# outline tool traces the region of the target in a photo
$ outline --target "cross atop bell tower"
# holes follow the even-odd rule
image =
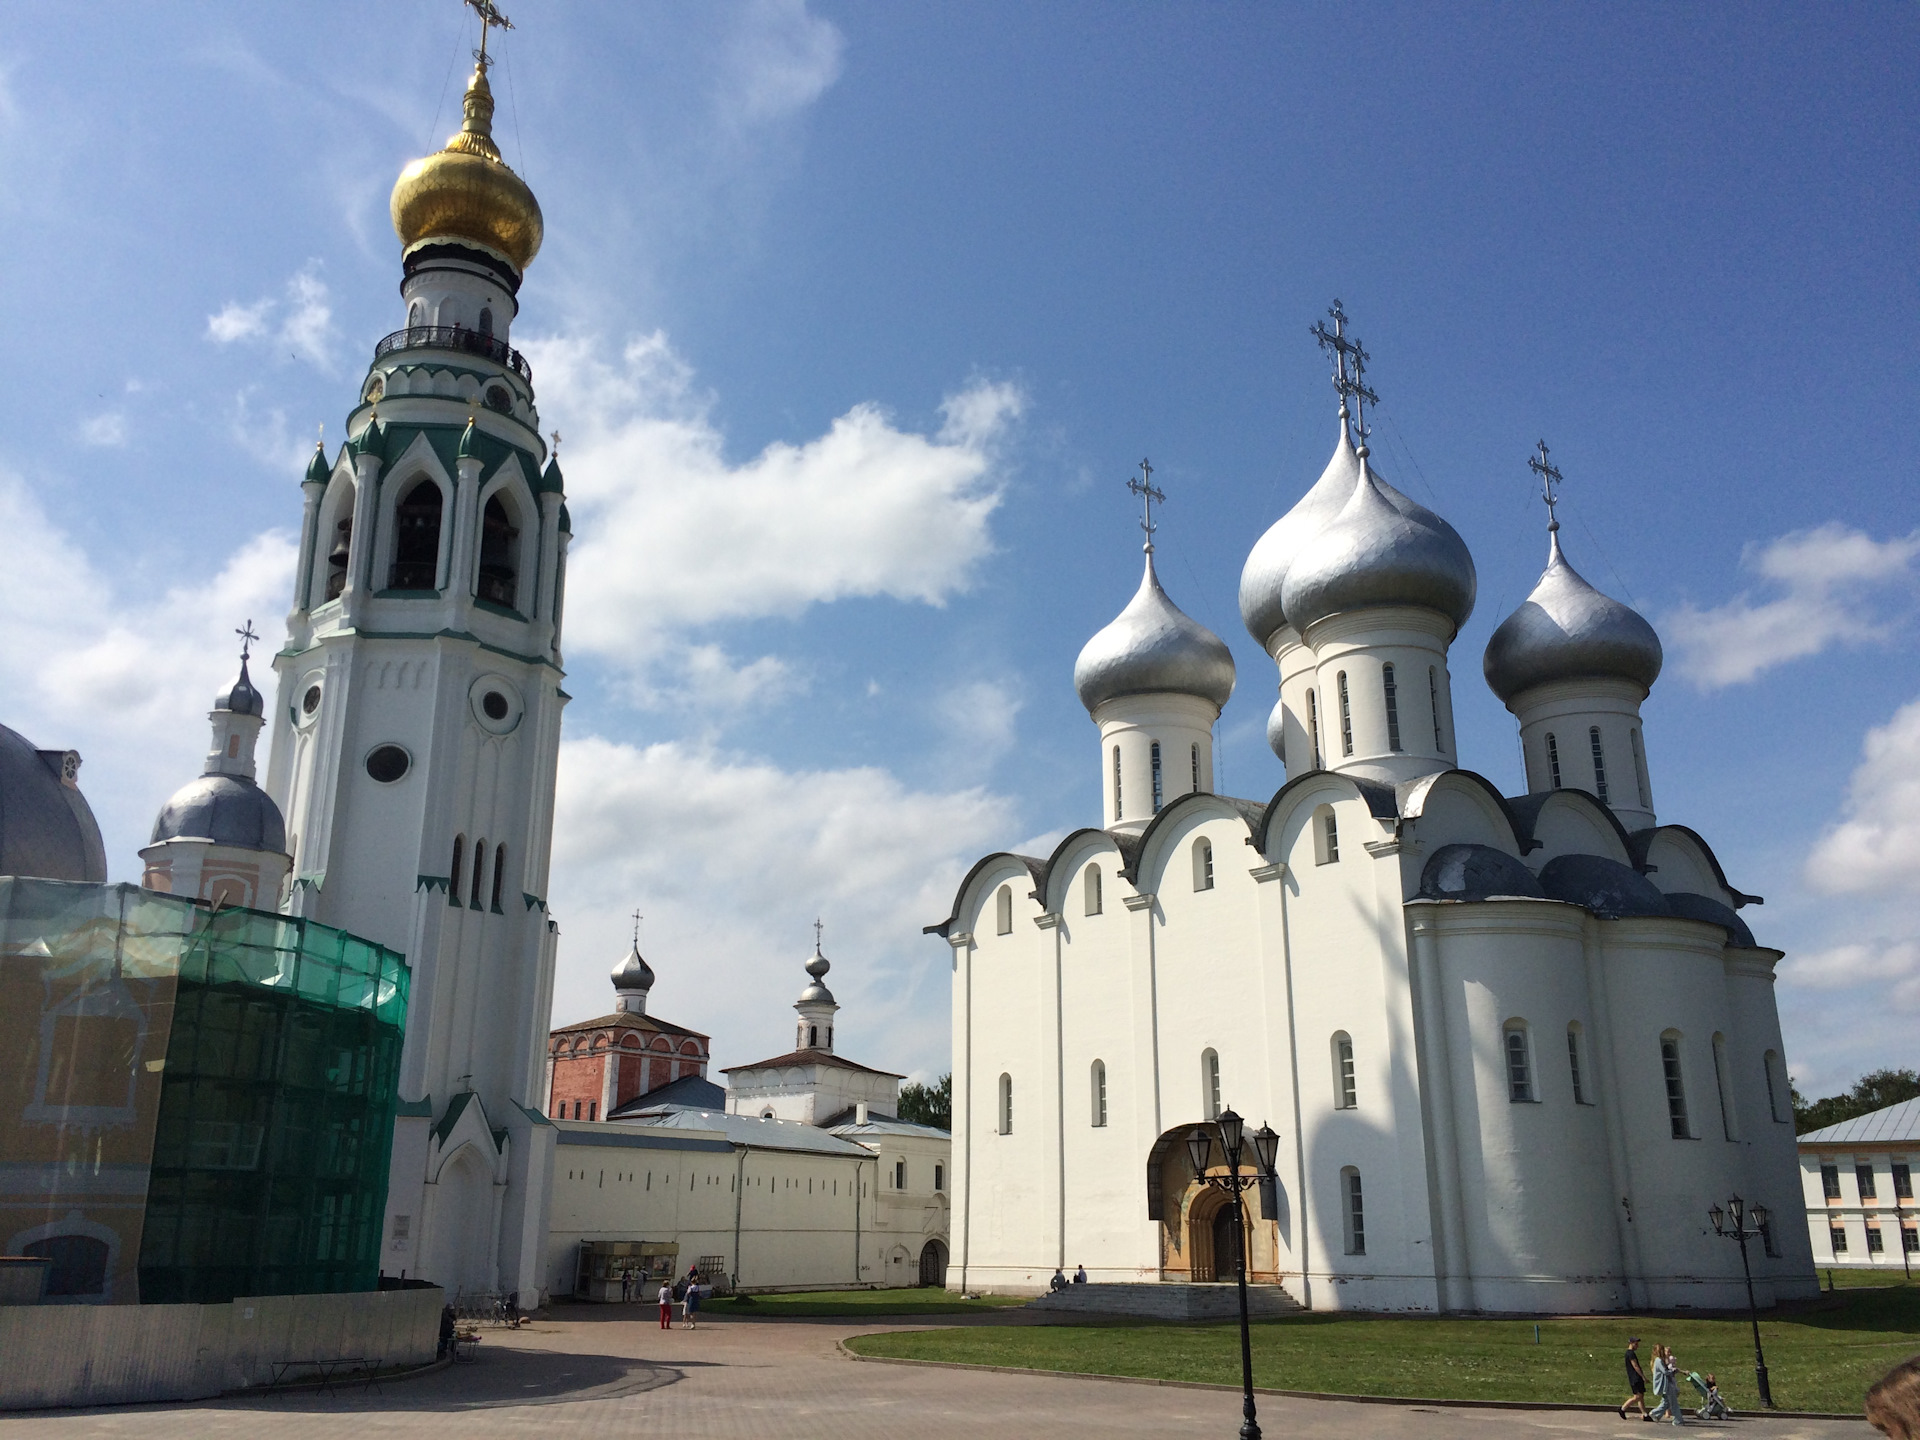
[[[1543,439],[1537,443],[1537,454],[1528,461],[1529,468],[1542,478],[1542,496],[1549,513],[1549,532],[1556,532],[1560,528],[1556,512],[1558,487],[1563,479],[1561,472],[1548,461],[1549,449]]]
[[[1149,554],[1154,551],[1153,537],[1157,527],[1153,517],[1152,508],[1155,503],[1164,504],[1166,499],[1165,493],[1153,485],[1151,478],[1153,468],[1148,459],[1143,458],[1139,465],[1142,478],[1128,480],[1127,485],[1130,492],[1142,498],[1143,516],[1140,526],[1146,536],[1144,550]]]
[[[473,54],[479,67],[483,73],[492,63],[487,54],[488,33],[492,28],[513,29],[512,22],[498,7],[494,0],[464,0],[465,4],[476,12],[481,22],[480,46]]]
[[[1378,396],[1364,383],[1365,366],[1370,357],[1357,337],[1350,340],[1346,334],[1347,317],[1340,300],[1336,298],[1326,316],[1334,322],[1331,330],[1324,321],[1316,321],[1309,331],[1323,350],[1331,352],[1333,368],[1332,383],[1340,397],[1340,412],[1342,419],[1352,419],[1356,438],[1364,450],[1368,429],[1364,417],[1365,404],[1378,404]]]

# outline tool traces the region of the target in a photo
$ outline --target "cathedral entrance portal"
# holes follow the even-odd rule
[[[923,1286],[944,1286],[946,1281],[947,1256],[945,1247],[939,1239],[931,1239],[926,1242],[919,1259],[919,1283]]]
[[[1231,1280],[1234,1276],[1234,1217],[1231,1202],[1218,1190],[1205,1190],[1192,1200],[1188,1213],[1188,1248],[1190,1259],[1189,1274],[1193,1282],[1204,1283]]]

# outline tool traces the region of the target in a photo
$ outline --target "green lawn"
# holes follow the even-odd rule
[[[991,1296],[966,1301],[943,1288],[924,1288],[807,1292],[716,1298],[705,1303],[702,1310],[718,1314],[757,1315],[773,1318],[820,1317],[872,1318],[890,1315],[939,1315],[972,1313],[1026,1303],[1025,1297]]]
[[[1673,1346],[1684,1369],[1715,1372],[1734,1409],[1751,1410],[1756,1404],[1750,1329],[1744,1320],[1679,1319],[1649,1316],[1543,1320],[1536,1346],[1532,1321],[1376,1318],[1309,1315],[1256,1323],[1253,1329],[1254,1383],[1280,1389],[1437,1399],[1483,1399],[1617,1403],[1626,1394],[1621,1354],[1629,1334],[1641,1335],[1646,1355],[1655,1341]],[[861,1354],[1229,1384],[1239,1384],[1237,1325],[1146,1325],[978,1327],[860,1336],[848,1343]],[[1920,1350],[1920,1287],[1890,1286],[1843,1289],[1838,1308],[1761,1321],[1774,1399],[1782,1409],[1859,1413],[1864,1390],[1894,1364]]]

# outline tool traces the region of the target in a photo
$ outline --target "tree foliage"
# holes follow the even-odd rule
[[[903,1120],[943,1130],[951,1131],[952,1121],[952,1076],[950,1072],[930,1086],[910,1082],[900,1089],[898,1101],[898,1117]]]
[[[1796,1088],[1792,1089],[1796,1134],[1805,1134],[1920,1096],[1920,1073],[1914,1070],[1881,1069],[1864,1075],[1850,1090],[1842,1094],[1808,1102]]]

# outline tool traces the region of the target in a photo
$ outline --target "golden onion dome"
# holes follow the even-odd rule
[[[539,251],[543,237],[543,214],[530,188],[502,159],[490,133],[494,102],[483,63],[476,68],[464,96],[464,124],[440,152],[413,162],[401,172],[391,196],[391,216],[405,250],[434,239],[479,245],[505,259],[521,272]]]

